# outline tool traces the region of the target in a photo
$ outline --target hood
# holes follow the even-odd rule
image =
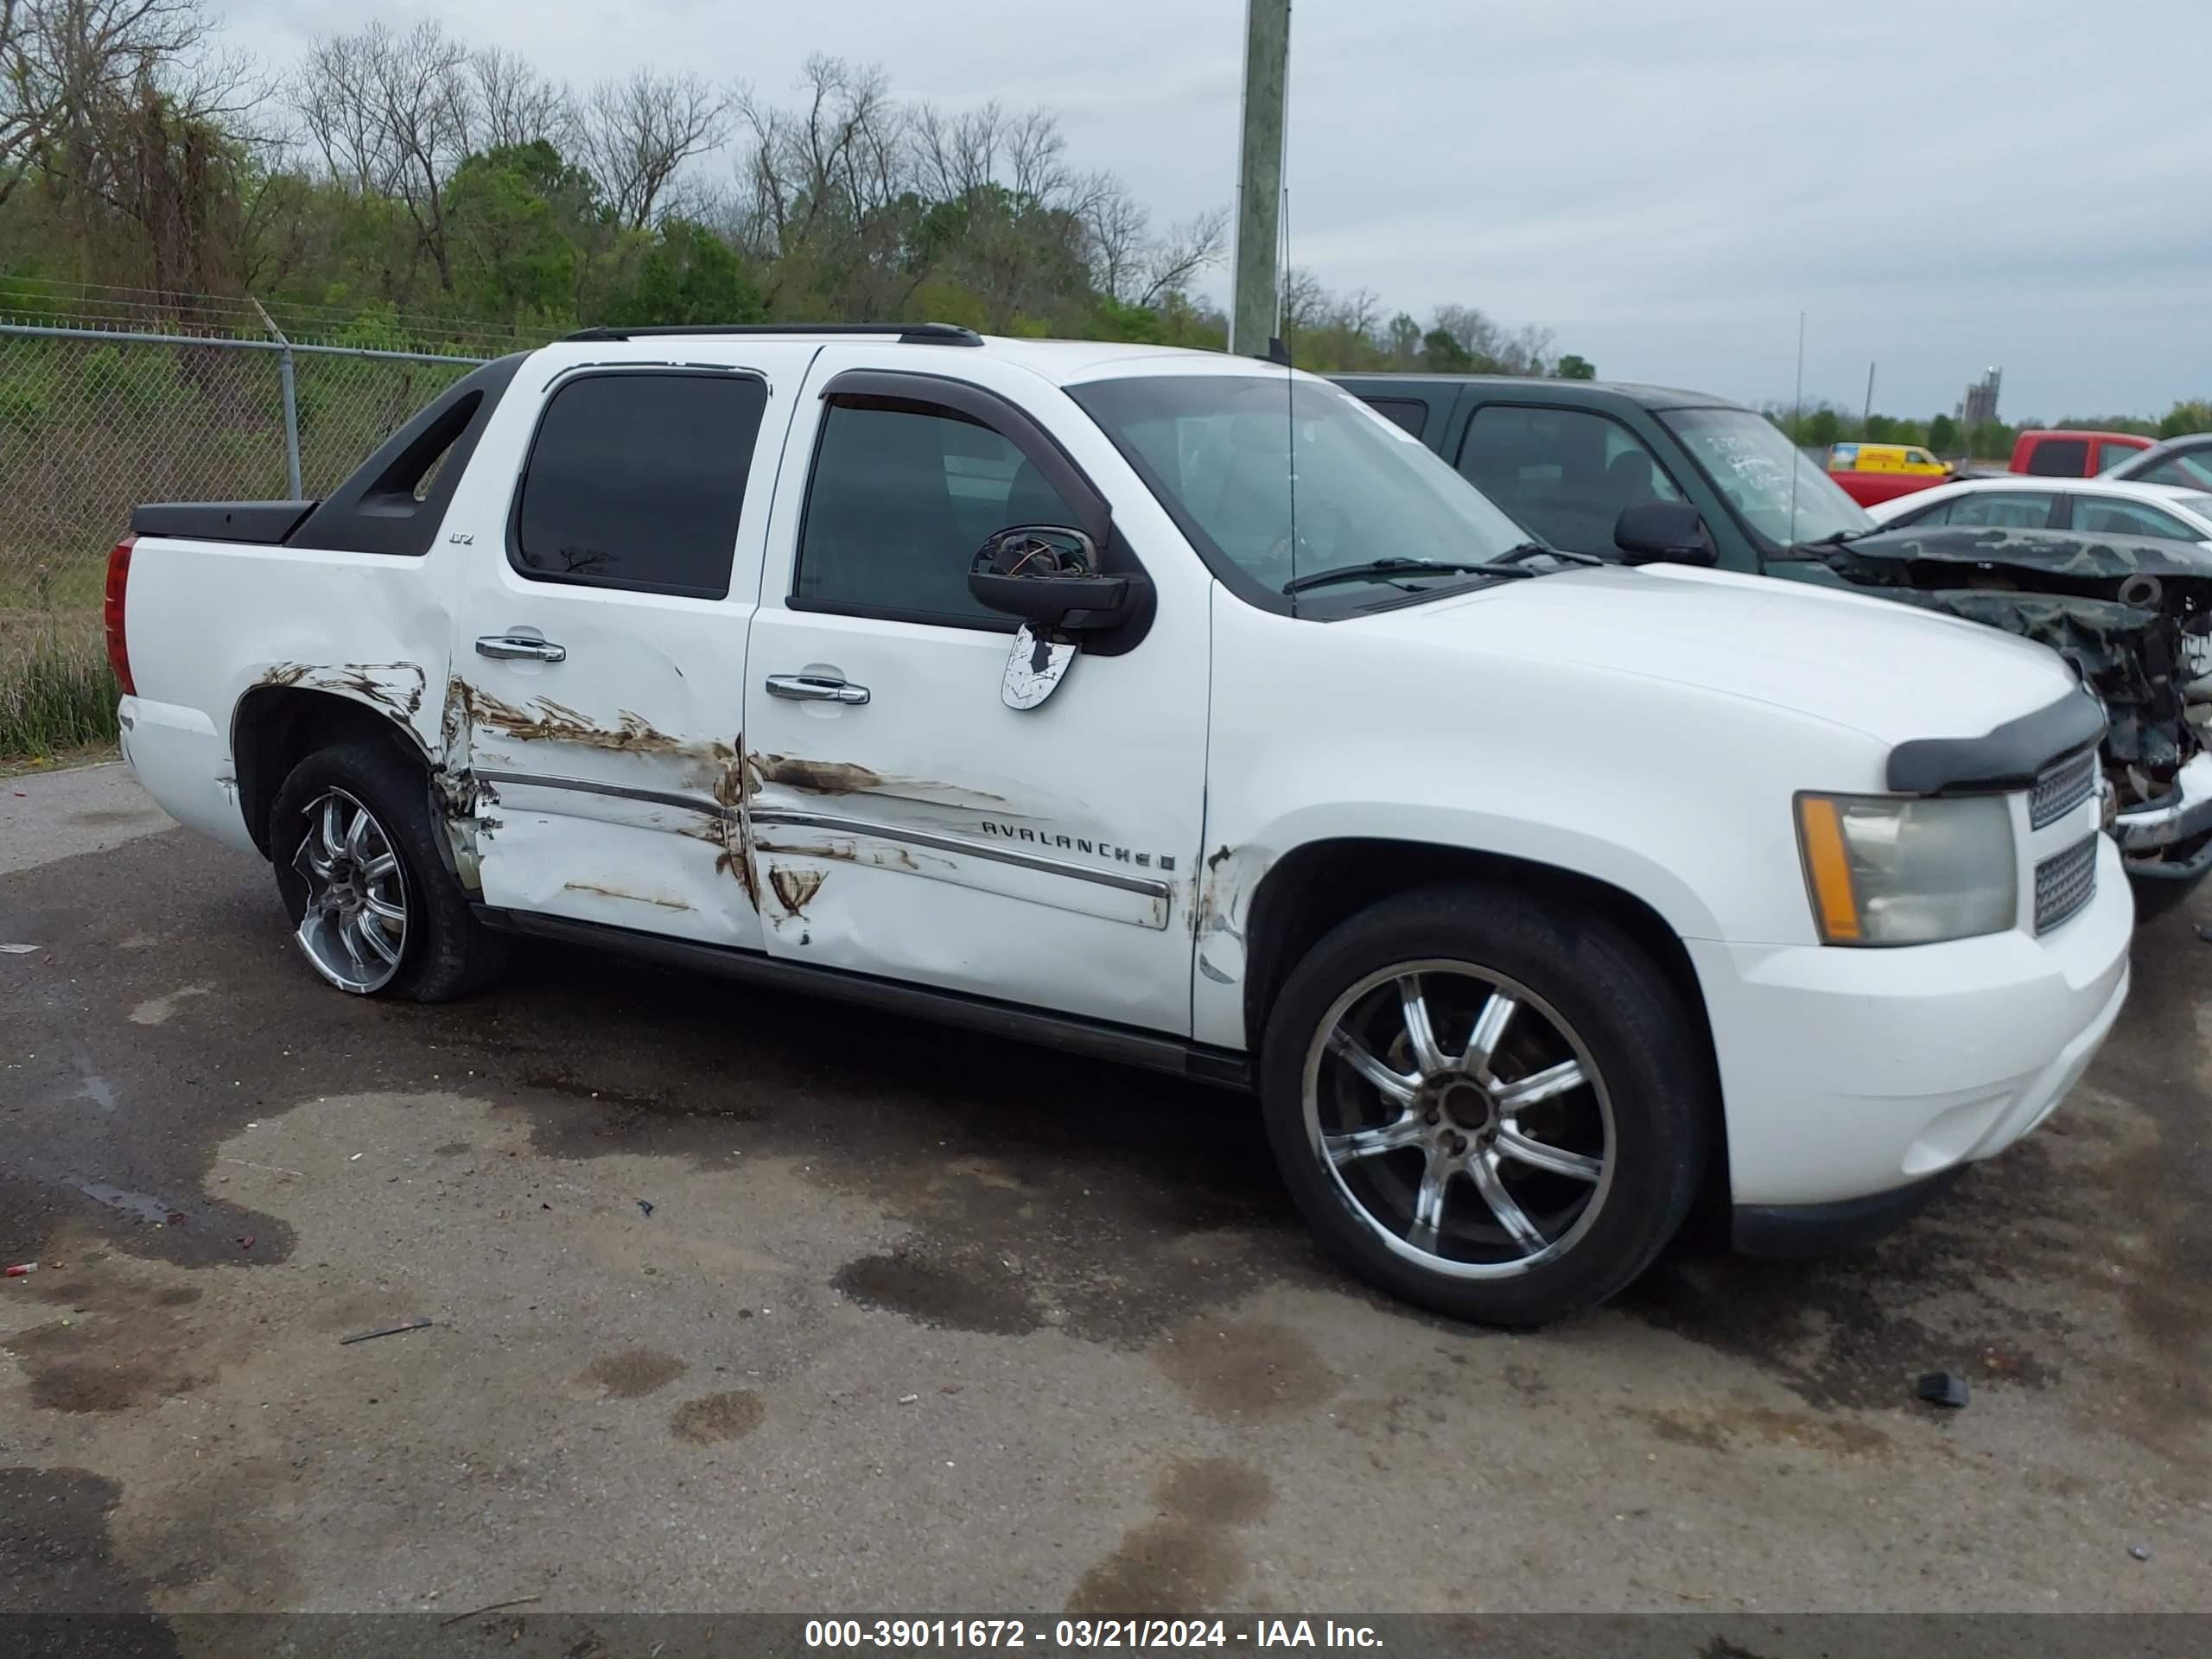
[[[1840,547],[1814,546],[1799,550],[1840,568],[1839,561],[1887,568],[1907,578],[1915,564],[1949,567],[1946,586],[1968,586],[1955,568],[1967,566],[2083,586],[2095,597],[2120,597],[2103,590],[2139,575],[2207,584],[2207,595],[2212,595],[2212,550],[2191,543],[2133,536],[2078,536],[2069,531],[1963,527],[1904,527],[1860,537]],[[1915,577],[1909,585],[1924,585]]]
[[[1665,564],[1641,568],[1591,567],[1496,585],[1453,599],[1391,610],[1337,624],[1400,634],[1413,646],[1454,644],[1501,655],[1586,664],[1592,670],[1694,686],[1786,708],[1858,730],[1888,744],[1929,737],[1972,737],[2049,705],[2075,688],[2075,675],[2048,649],[1956,619],[1806,583]]]

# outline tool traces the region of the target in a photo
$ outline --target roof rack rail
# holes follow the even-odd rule
[[[910,324],[887,323],[815,323],[798,322],[729,325],[654,325],[632,327],[603,325],[582,328],[563,337],[569,341],[605,341],[670,336],[813,335],[894,337],[903,343],[980,347],[983,338],[965,326],[933,322]]]

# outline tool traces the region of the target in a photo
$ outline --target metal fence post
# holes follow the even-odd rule
[[[288,496],[296,501],[302,498],[300,435],[296,388],[294,359],[289,340],[275,324],[257,298],[252,301],[256,310],[281,347],[278,367],[285,429]]]

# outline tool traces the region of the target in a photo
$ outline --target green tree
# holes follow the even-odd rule
[[[2176,403],[2158,424],[2157,435],[2163,439],[2212,430],[2212,400],[2199,399]]]
[[[1432,328],[1421,338],[1421,367],[1430,372],[1460,373],[1471,372],[1475,365],[1472,356],[1446,329]]]
[[[741,323],[766,320],[767,309],[760,291],[734,251],[708,226],[688,219],[665,220],[641,259],[634,283],[613,296],[600,314],[604,322],[637,327],[661,324]]]
[[[1927,447],[1939,457],[1949,456],[1956,452],[1959,446],[1959,434],[1956,422],[1948,414],[1938,414],[1929,422],[1927,435]]]
[[[1567,353],[1559,359],[1554,372],[1558,378],[1589,381],[1596,379],[1596,369],[1592,362],[1578,354]]]
[[[563,166],[552,146],[540,140],[532,144],[471,156],[461,164],[447,188],[444,211],[456,300],[474,315],[512,321],[536,316],[572,317],[578,251],[547,192],[559,192]]]
[[[1897,441],[1894,436],[1898,423],[1886,415],[1875,413],[1866,416],[1859,435],[1864,440],[1872,442],[1888,442]]]
[[[1974,459],[1997,460],[2009,458],[2017,437],[2016,429],[1999,422],[1984,422],[1975,424],[1969,435],[1969,454]]]
[[[1840,433],[1840,418],[1834,409],[1823,406],[1815,411],[1805,423],[1805,434],[1801,442],[1823,449],[1837,442]]]

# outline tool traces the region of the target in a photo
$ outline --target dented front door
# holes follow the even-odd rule
[[[457,501],[448,528],[476,549],[458,616],[448,738],[465,751],[454,772],[472,790],[476,861],[484,901],[494,906],[741,947],[762,942],[739,821],[745,649],[772,485],[775,444],[804,359],[804,347],[769,347],[728,364],[556,367],[503,434],[513,466],[473,465],[503,481],[480,500]]]
[[[883,356],[825,348],[792,423],[747,670],[747,813],[768,950],[787,959],[1158,1030],[1188,1033],[1193,879],[1202,829],[1208,641],[1205,576],[1171,524],[1097,429],[1058,390],[979,351],[909,351],[917,377],[861,397],[838,393],[838,372]],[[1016,709],[1002,696],[1012,625],[970,601],[965,575],[983,538],[1013,524],[1068,523],[1066,504],[1014,442],[963,411],[932,404],[932,373],[1002,394],[1050,425],[1050,436],[1114,507],[1116,526],[1154,582],[1159,600],[1148,632],[1126,655],[1079,654],[1046,700]]]

